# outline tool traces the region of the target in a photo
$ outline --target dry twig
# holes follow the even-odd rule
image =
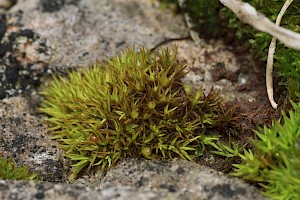
[[[276,39],[277,38],[273,37],[269,47],[267,62],[266,71],[266,84],[268,97],[271,104],[274,109],[277,109],[278,104],[274,101],[273,92],[273,81],[272,77],[273,69],[273,59],[275,51],[276,45]],[[294,0],[286,0],[286,1],[277,17],[276,21],[276,25],[279,26],[283,15],[288,7],[292,2]]]

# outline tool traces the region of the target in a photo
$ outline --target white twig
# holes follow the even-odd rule
[[[275,37],[287,46],[295,49],[300,50],[300,34],[276,25],[272,22],[266,17],[262,14],[256,11],[254,7],[247,3],[245,3],[240,0],[219,0],[223,5],[227,7],[231,10],[237,15],[239,19],[248,24],[249,24],[259,31],[265,32]]]
[[[276,39],[277,38],[273,37],[269,47],[267,62],[266,71],[266,84],[267,92],[270,103],[274,109],[277,109],[278,104],[274,101],[273,92],[273,81],[272,77],[273,69],[273,61],[276,45]],[[286,1],[277,17],[276,21],[276,25],[279,26],[281,21],[282,17],[286,11],[286,10],[292,2],[294,0],[286,0]]]

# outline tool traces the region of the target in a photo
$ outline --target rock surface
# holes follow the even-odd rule
[[[0,155],[14,159],[18,165],[28,165],[33,170],[39,173],[44,180],[54,182],[61,182],[66,175],[66,173],[63,167],[63,159],[57,144],[54,140],[51,140],[51,135],[47,134],[47,130],[45,125],[43,125],[42,120],[37,117],[39,116],[31,115],[29,109],[29,103],[25,98],[19,97],[11,97],[0,101]]]
[[[84,177],[78,180],[73,185],[65,184],[67,179],[69,166],[68,161],[64,159],[56,144],[47,133],[43,118],[36,109],[41,97],[37,94],[41,86],[48,83],[49,75],[56,74],[65,74],[68,68],[83,68],[97,60],[113,56],[123,49],[130,46],[152,48],[167,39],[185,37],[188,32],[185,28],[183,18],[167,10],[160,10],[152,4],[150,0],[52,0],[20,0],[0,16],[0,81],[0,147],[0,152],[3,156],[12,158],[20,165],[28,164],[31,169],[40,173],[43,180],[48,181],[39,183],[11,181],[0,181],[0,199],[132,199],[132,195],[138,199],[263,199],[258,190],[236,179],[232,179],[218,172],[198,165],[178,160],[172,162],[152,161],[147,161],[139,159],[129,159],[122,162],[106,174],[98,174]],[[165,46],[178,45],[178,58],[188,64],[189,74],[185,81],[189,81],[198,86],[204,87],[207,91],[211,88],[220,89],[223,96],[228,99],[244,98],[248,101],[255,101],[258,95],[257,89],[260,81],[257,75],[259,70],[249,61],[241,62],[230,49],[218,41],[213,41],[201,47],[196,46],[189,39],[175,42],[171,42]],[[254,89],[247,85],[250,82],[258,82],[258,86]]]
[[[225,199],[264,199],[259,193],[257,189],[252,187],[237,179],[229,178],[225,176],[222,173],[191,162],[175,159],[171,162],[155,161],[150,161],[142,159],[126,159],[117,166],[109,171],[103,178],[99,184],[95,189],[102,189],[118,185],[134,187],[139,191],[151,191],[157,195],[155,199],[216,199],[220,200]]]
[[[126,159],[114,168],[109,171],[96,185],[94,182],[94,187],[87,187],[81,184],[55,184],[47,182],[42,183],[9,181],[0,181],[0,199],[21,199],[25,200],[38,199],[82,199],[102,199],[120,199],[124,200],[139,199],[147,200],[154,199],[163,199],[170,200],[174,199],[189,200],[230,200],[245,200],[250,199],[263,200],[267,199],[260,195],[257,188],[251,187],[240,180],[226,177],[221,173],[203,166],[185,161],[179,160],[173,160],[172,162],[154,161],[150,161],[142,159]]]

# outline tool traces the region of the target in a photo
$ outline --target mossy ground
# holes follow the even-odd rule
[[[185,159],[194,160],[205,163],[211,162],[204,159],[206,158],[219,159],[225,162],[219,165],[224,165],[224,163],[228,163],[239,162],[237,157],[238,157],[246,162],[240,165],[234,165],[239,169],[243,169],[242,165],[243,166],[248,165],[247,160],[245,156],[251,157],[253,155],[245,150],[244,154],[241,153],[237,156],[238,152],[231,150],[233,149],[228,147],[231,145],[226,146],[226,147],[219,143],[205,143],[204,146],[207,145],[216,149],[208,149],[211,151],[206,151],[200,150],[196,147],[202,146],[203,142],[206,138],[201,138],[201,141],[195,143],[197,136],[193,138],[186,138],[189,146],[190,142],[193,145],[186,148],[186,146],[182,146],[182,147],[174,145],[177,142],[178,138],[173,138],[170,136],[166,137],[172,139],[167,140],[169,144],[163,143],[158,139],[160,136],[154,134],[158,142],[152,146],[148,146],[148,141],[154,140],[146,137],[142,138],[142,140],[133,145],[134,149],[135,149],[134,153],[129,151],[123,155],[124,150],[127,151],[130,147],[125,145],[125,149],[123,148],[120,152],[122,153],[117,153],[115,158],[110,152],[115,153],[119,151],[119,147],[110,149],[105,147],[106,148],[100,150],[103,154],[104,155],[98,155],[87,153],[89,151],[99,150],[99,145],[95,145],[94,143],[98,143],[104,139],[99,137],[101,137],[101,133],[94,135],[85,136],[81,137],[82,133],[86,129],[85,125],[81,125],[79,121],[84,115],[85,109],[89,109],[89,106],[85,108],[83,98],[85,98],[85,94],[81,96],[77,96],[77,101],[68,101],[76,96],[67,96],[67,100],[65,106],[68,107],[67,109],[63,108],[58,108],[58,109],[63,112],[58,115],[65,116],[71,114],[78,114],[76,123],[73,124],[78,127],[79,127],[77,131],[76,127],[64,127],[61,123],[65,120],[56,120],[57,115],[49,109],[50,110],[45,110],[47,106],[52,106],[52,109],[57,109],[57,106],[53,104],[51,97],[52,98],[55,94],[61,98],[65,98],[66,96],[60,94],[66,91],[55,92],[51,94],[51,89],[44,93],[46,96],[50,94],[51,98],[47,100],[42,111],[55,118],[49,119],[50,123],[56,124],[56,127],[54,126],[53,130],[59,130],[60,132],[58,138],[62,143],[66,150],[69,150],[69,157],[75,162],[73,172],[73,176],[77,176],[77,175],[82,169],[86,168],[90,169],[92,166],[96,165],[109,166],[114,163],[122,156],[139,156],[141,155],[145,157],[152,158],[171,158],[175,155]],[[247,108],[243,106],[243,102],[239,102],[240,107],[236,107],[235,114],[229,114],[232,118],[234,115],[239,117],[234,119],[235,123],[239,123],[240,127],[234,126],[234,130],[232,133],[236,136],[238,131],[240,131],[240,137],[230,137],[236,142],[240,144],[246,144],[245,149],[252,148],[256,149],[263,148],[264,144],[258,144],[257,139],[253,143],[249,143],[249,139],[243,139],[246,133],[250,133],[246,137],[252,136],[252,138],[258,137],[262,140],[262,132],[266,132],[264,134],[268,135],[268,132],[273,133],[276,131],[274,127],[270,129],[265,128],[265,131],[256,132],[256,136],[249,130],[256,125],[261,125],[265,123],[271,127],[271,120],[274,116],[278,117],[277,113],[270,110],[267,105],[267,101],[258,101],[257,108]],[[286,78],[286,75],[292,71],[298,68],[297,62],[293,60],[289,60],[285,59],[287,55],[283,55],[283,57],[279,56],[277,59],[278,63],[288,64],[292,63],[296,64],[292,68],[288,68],[289,71],[284,71],[287,69],[277,69],[283,74],[279,74],[283,77],[281,80],[287,87],[289,90],[290,98],[297,100],[296,94],[299,90],[299,86],[296,82],[294,85],[295,80],[297,80],[297,74],[292,73],[293,76]],[[119,120],[130,116],[134,120],[140,117],[139,107],[138,109],[122,110],[116,110],[113,112],[117,113]],[[129,132],[137,127],[128,127],[123,130],[128,131],[129,135],[129,139],[127,137],[124,141],[124,144],[129,141],[129,143],[134,142],[139,137]],[[274,186],[270,185],[263,185],[267,190],[267,194],[273,198],[278,194],[278,190],[274,189]],[[209,141],[213,141],[213,135],[210,135],[212,130],[218,130],[217,133],[221,135],[224,133],[215,127],[210,127],[208,122],[205,132],[207,131],[208,135],[206,136],[210,137]],[[280,197],[284,197],[288,191],[292,193],[290,194],[295,197],[297,196],[297,188],[291,188],[291,190],[283,190],[283,193],[279,193]],[[74,140],[74,138],[67,136],[66,132],[62,133],[67,129],[71,132],[75,133],[80,136],[75,138],[77,142],[75,146],[71,140]],[[75,74],[70,73],[69,77],[71,85],[77,81],[74,79],[74,76],[81,80],[81,74]],[[172,104],[167,104],[162,106],[165,112],[166,109],[172,113],[173,111],[177,110],[177,106],[173,105],[174,106],[168,107]],[[62,83],[68,85],[69,83],[63,79],[57,80],[52,89],[54,91],[56,86]],[[259,41],[259,37],[264,39],[264,44],[267,43],[267,36],[257,34],[258,37],[256,41],[252,40],[252,44]],[[157,102],[151,101],[147,103],[148,108],[151,110],[157,106]],[[159,130],[155,124],[151,124],[153,125],[149,127],[153,132],[158,134]],[[284,166],[288,168],[283,167],[276,171],[277,175],[279,171],[283,172],[286,168],[289,174],[292,169],[288,166]],[[106,125],[110,128],[114,126],[116,128],[120,127],[117,122]],[[297,182],[298,172],[296,168],[296,178],[291,180],[289,183],[293,184]],[[72,102],[82,104],[74,107],[66,104]],[[194,151],[193,159],[189,153],[182,153],[186,151]],[[274,163],[266,168],[275,168],[278,163]],[[236,26],[237,29],[236,34],[237,35],[243,36],[243,33],[239,33],[239,27]],[[226,155],[228,157],[226,159],[216,156],[216,154],[222,155]],[[257,161],[258,165],[265,164],[263,159],[259,161]],[[170,130],[178,130],[182,129],[182,126],[176,127]],[[284,137],[280,137],[275,134],[275,138],[280,141]],[[243,171],[245,172],[236,173],[236,175],[243,176],[242,173],[250,173]],[[101,120],[104,120],[102,124],[106,123],[105,117],[101,116]],[[80,112],[84,114],[83,116],[76,113],[78,108]],[[147,99],[148,97],[137,96],[138,98]],[[211,23],[213,22],[208,22],[215,27],[219,25]],[[281,173],[280,177],[284,177],[287,174]],[[135,101],[137,99],[132,99],[132,102],[138,102],[141,100]],[[227,138],[229,137],[225,138],[225,142],[231,141]],[[229,172],[232,168],[227,165],[228,170]],[[284,122],[284,123],[289,120],[286,116]],[[100,73],[100,71],[94,71],[91,73]],[[90,79],[88,74],[84,74],[88,79]],[[255,173],[259,172],[260,168],[257,168]],[[265,182],[271,183],[273,181],[269,181],[262,180]],[[75,113],[72,113],[71,109],[75,109]],[[297,137],[293,142],[293,145],[297,141]],[[143,141],[145,144],[145,140],[147,145],[143,147]],[[107,144],[100,144],[100,146],[107,146]],[[75,119],[66,119],[70,122]],[[218,115],[222,115],[222,113],[218,111]],[[283,185],[276,185],[275,188],[281,186]],[[239,23],[233,23],[231,25],[236,25]],[[72,90],[69,94],[74,94]],[[289,116],[294,116],[291,112]],[[195,159],[195,154],[199,157]],[[77,149],[76,145],[81,146]],[[295,54],[290,52],[291,56]],[[167,125],[165,123],[158,125]],[[296,157],[299,155],[295,152]],[[100,86],[103,82],[99,82]],[[278,123],[275,127],[279,127]],[[214,152],[214,155],[210,153],[210,152]],[[72,83],[72,78],[75,82]],[[297,110],[297,109],[294,105],[294,109]],[[199,151],[200,152],[200,156],[198,156]],[[259,43],[256,47],[260,46]],[[227,111],[223,112],[228,114]],[[201,14],[200,17],[204,17]],[[124,58],[120,59],[124,61]],[[90,129],[93,129],[92,125]],[[69,149],[71,144],[71,150]],[[183,152],[179,151],[183,149]],[[138,85],[137,82],[134,83]],[[100,118],[98,115],[96,117]],[[211,33],[212,35],[215,33]],[[147,75],[151,75],[151,73]],[[163,81],[159,83],[163,83]],[[151,136],[151,132],[149,135]],[[89,145],[85,144],[89,143]],[[202,149],[206,149],[206,147]],[[260,58],[264,59],[263,57]],[[203,123],[204,121],[200,122]]]

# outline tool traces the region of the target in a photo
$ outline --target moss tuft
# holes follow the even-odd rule
[[[173,54],[167,49],[154,52],[142,49],[138,52],[134,49],[127,49],[119,56],[96,63],[93,67],[82,72],[75,71],[68,73],[68,78],[56,77],[49,87],[45,88],[42,93],[45,99],[41,106],[40,110],[50,116],[48,120],[51,132],[55,135],[54,138],[60,142],[62,148],[67,151],[65,155],[73,161],[72,173],[69,179],[73,180],[84,168],[87,173],[94,165],[104,169],[113,165],[121,158],[132,156],[142,156],[149,159],[170,159],[177,157],[193,161],[202,154],[205,149],[213,149],[221,152],[219,138],[222,136],[213,130],[224,123],[227,116],[223,114],[218,96],[212,92],[205,96],[201,89],[196,91],[191,86],[183,84],[181,80],[186,74],[184,65],[176,61],[176,49]]]

